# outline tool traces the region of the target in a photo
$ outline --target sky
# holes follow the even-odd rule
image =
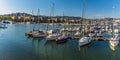
[[[50,16],[50,13],[52,9],[52,4],[54,1],[55,5],[55,9],[54,13],[55,11],[54,15],[58,16],[62,16],[64,11],[64,15],[69,16],[82,16],[83,4],[83,0],[0,0],[0,15],[2,14],[6,14],[19,12],[23,12],[30,13],[30,15],[32,10],[33,10],[35,15],[37,14],[37,10],[40,9],[40,13],[41,15],[45,15]],[[110,17],[114,17],[119,18],[120,16],[120,0],[86,0],[86,10],[85,17],[90,18],[95,18]]]

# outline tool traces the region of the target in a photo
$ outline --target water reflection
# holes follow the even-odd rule
[[[113,51],[116,51],[118,48],[118,46],[114,46],[116,47],[110,45],[110,49]]]
[[[111,53],[111,60],[119,60],[118,57],[119,59],[118,53],[119,52],[115,51]]]
[[[80,47],[79,43],[78,46],[78,51],[81,51],[81,49],[84,50],[86,50],[92,46],[92,43],[91,43],[89,44],[88,44],[84,46]]]

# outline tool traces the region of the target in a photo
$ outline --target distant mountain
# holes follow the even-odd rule
[[[29,13],[24,13],[16,12],[18,13],[13,13],[9,14],[1,15],[0,16],[28,16],[37,17],[37,15],[27,14]],[[65,18],[69,20],[82,20],[82,17],[69,16],[56,16],[53,18],[59,18],[57,19]],[[112,19],[116,20],[120,20],[120,18],[103,18],[106,20],[114,20]],[[50,16],[40,15],[40,17],[46,18],[46,19],[50,18]],[[100,19],[86,19],[89,20],[102,20]]]
[[[26,13],[22,13],[18,12],[19,13],[14,13],[2,15],[0,16],[30,16],[37,17],[37,15],[34,15]],[[73,20],[71,19],[75,20],[79,20],[83,18],[79,17],[69,16],[56,16],[53,18],[58,18],[58,19],[62,18],[66,18],[70,20]],[[50,18],[50,16],[48,16],[40,15],[40,17],[46,18]]]
[[[3,16],[25,16],[23,15],[28,16],[33,16],[31,14],[25,13],[21,13],[17,12],[19,13],[14,13],[2,15]]]

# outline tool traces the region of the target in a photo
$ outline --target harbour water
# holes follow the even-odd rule
[[[53,41],[47,41],[44,39],[37,39],[27,38],[25,35],[25,33],[32,30],[35,25],[31,24],[13,24],[11,25],[7,25],[8,28],[4,29],[0,29],[0,59],[3,60],[118,60],[120,59],[119,55],[120,57],[120,46],[117,47],[115,51],[113,51],[110,47],[109,41],[94,41],[89,45],[83,47],[79,47],[78,44],[78,40],[68,40],[68,42],[64,44],[57,44]],[[42,29],[47,29],[43,27],[47,26],[45,25],[40,25],[36,27],[40,27]],[[104,34],[104,36],[107,36],[107,34]]]

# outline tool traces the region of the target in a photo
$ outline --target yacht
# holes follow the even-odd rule
[[[112,26],[113,31],[113,35],[114,34],[112,38],[110,38],[110,45],[114,47],[118,46],[119,42],[118,35],[118,29],[114,29],[114,26],[117,24],[113,23],[113,28]]]
[[[57,37],[56,42],[56,43],[60,44],[58,43],[63,43],[67,42],[68,37],[64,35],[61,35]]]
[[[113,48],[114,47],[118,46],[119,42],[117,37],[115,38],[111,38],[110,40],[110,44]]]
[[[61,34],[61,31],[58,29],[55,29],[47,31],[48,37],[47,35],[46,40],[56,40],[58,36],[62,35]]]
[[[52,35],[48,35],[46,38],[46,40],[50,41],[55,40],[57,39],[58,35],[59,34],[50,34]]]
[[[91,39],[88,37],[82,37],[79,41],[79,46],[83,46],[88,44],[91,43]]]

